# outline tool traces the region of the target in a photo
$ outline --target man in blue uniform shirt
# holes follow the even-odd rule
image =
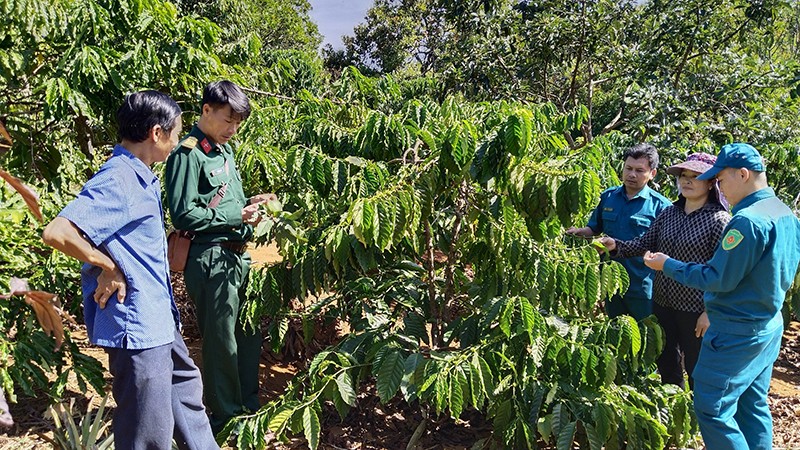
[[[659,156],[655,147],[644,142],[627,149],[623,155],[624,166],[622,174],[623,185],[607,189],[601,195],[600,201],[591,216],[587,227],[579,228],[571,227],[566,232],[570,234],[588,237],[604,233],[613,238],[623,241],[631,240],[645,233],[656,216],[672,204],[668,199],[650,188],[647,184],[655,177],[659,160]],[[625,267],[630,279],[630,286],[624,296],[615,296],[606,303],[606,312],[611,318],[626,314],[640,320],[652,314],[652,292],[653,272],[643,264],[642,257],[632,257],[619,261]]]
[[[179,318],[170,283],[161,199],[160,183],[150,167],[153,163],[164,161],[177,142],[182,129],[181,110],[173,98],[156,91],[143,91],[128,95],[116,114],[121,142],[115,146],[112,156],[84,186],[81,191],[44,230],[43,239],[47,244],[85,263],[81,272],[85,322],[90,341],[104,348],[109,357],[109,367],[113,377],[112,391],[116,404],[112,424],[116,449],[170,449],[174,438],[179,448],[197,450],[218,449],[202,403],[202,385],[200,372],[191,359],[179,331]]]
[[[779,200],[767,183],[764,161],[756,149],[747,144],[735,143],[723,147],[714,166],[697,179],[717,179],[721,190],[733,207],[733,216],[713,257],[705,264],[680,262],[661,253],[645,254],[645,264],[685,285],[706,291],[704,300],[710,322],[693,375],[695,381],[694,398],[695,409],[706,448],[715,450],[772,449],[772,420],[767,399],[773,364],[778,355],[783,329],[781,309],[787,291],[793,282],[800,260],[800,223],[789,207]]]

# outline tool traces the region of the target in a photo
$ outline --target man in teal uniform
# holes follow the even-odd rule
[[[227,143],[250,113],[249,101],[239,87],[228,81],[210,83],[203,91],[201,116],[196,125],[168,157],[166,168],[166,182],[168,206],[174,228],[195,233],[184,273],[187,293],[196,305],[196,312],[202,338],[204,397],[211,414],[211,426],[217,434],[233,416],[259,409],[258,388],[258,373],[262,339],[259,330],[244,329],[238,318],[243,304],[251,257],[246,252],[246,243],[253,235],[253,227],[260,219],[257,206],[271,197],[265,193],[247,199],[243,191],[241,178],[235,165],[232,147]]]
[[[793,282],[800,260],[800,223],[789,207],[779,200],[767,183],[764,162],[756,149],[747,144],[735,143],[723,147],[714,166],[697,179],[717,179],[722,192],[733,207],[733,216],[713,257],[705,264],[680,262],[662,253],[645,254],[645,264],[685,285],[706,291],[704,301],[710,322],[693,375],[695,381],[694,398],[695,409],[706,448],[715,450],[772,449],[772,420],[767,399],[773,364],[778,355],[783,329],[781,309],[787,291]]]
[[[580,228],[570,227],[566,233],[588,237],[604,233],[613,238],[624,241],[631,240],[643,234],[658,214],[672,204],[667,198],[649,188],[648,184],[656,175],[659,158],[656,148],[650,144],[642,143],[627,149],[623,155],[624,166],[622,176],[624,185],[607,189],[601,195],[599,204],[592,213],[587,227]],[[626,314],[640,320],[652,314],[652,294],[653,272],[644,265],[641,257],[634,257],[619,261],[626,269],[630,279],[630,286],[624,296],[615,296],[606,303],[606,312],[611,318]]]

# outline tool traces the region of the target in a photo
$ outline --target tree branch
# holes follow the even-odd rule
[[[430,221],[426,219],[425,224],[425,242],[428,259],[427,264],[428,290],[429,298],[429,307],[431,314],[435,322],[431,325],[430,337],[431,347],[436,348],[439,344],[439,330],[442,323],[438,320],[439,314],[439,310],[436,298],[435,273],[435,255],[433,242],[433,238]]]
[[[632,84],[628,84],[622,98],[620,106],[614,118],[606,124],[602,130],[601,129],[600,135],[607,134],[618,126],[622,121],[621,119],[625,104],[625,99],[629,93],[632,87]]]
[[[444,298],[442,303],[443,307],[439,310],[441,320],[444,320],[444,310],[450,307],[454,294],[454,272],[453,267],[456,263],[457,257],[457,242],[460,236],[462,228],[464,215],[467,207],[468,189],[469,187],[465,180],[459,187],[459,198],[456,203],[455,214],[456,218],[453,228],[453,232],[447,257],[447,263],[445,269],[445,287]],[[442,346],[443,342],[437,344]]]
[[[716,50],[720,46],[726,43],[742,30],[750,21],[749,17],[738,27],[731,33],[726,36],[722,39],[720,41],[716,42],[714,47]],[[688,61],[701,56],[707,55],[710,52],[704,51],[695,54],[685,59]]]

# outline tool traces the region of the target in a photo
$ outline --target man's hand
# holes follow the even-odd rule
[[[594,231],[589,227],[577,228],[573,226],[564,231],[566,234],[575,236],[588,237],[594,236]]]
[[[244,223],[252,225],[257,225],[261,220],[261,215],[259,211],[259,203],[255,203],[244,207],[242,210],[242,219]]]
[[[250,197],[249,201],[249,205],[256,205],[260,204],[265,203],[272,200],[277,200],[277,196],[272,193],[263,193]]]
[[[609,252],[615,250],[616,248],[616,242],[614,238],[608,236],[604,236],[597,239]]]
[[[125,277],[116,265],[112,270],[103,270],[98,277],[98,285],[94,293],[94,299],[101,309],[104,309],[109,298],[116,292],[118,302],[123,303],[125,299],[127,287]]]
[[[704,311],[697,320],[695,329],[696,337],[700,338],[704,337],[705,334],[710,325],[710,322],[708,318],[707,312]]]
[[[669,256],[659,252],[654,253],[649,251],[645,253],[643,260],[646,266],[654,270],[663,270],[664,264],[669,257]]]

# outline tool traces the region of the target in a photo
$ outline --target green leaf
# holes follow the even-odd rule
[[[320,424],[318,415],[312,404],[306,407],[303,412],[303,431],[309,446],[311,450],[315,450],[319,447],[320,429]]]
[[[573,421],[562,427],[559,433],[557,441],[557,450],[571,450],[577,426],[577,422]]]
[[[612,411],[602,403],[596,403],[592,410],[592,419],[598,438],[601,442],[605,442],[612,433],[617,432],[614,429],[616,422],[612,416]]]
[[[378,217],[377,206],[370,199],[365,199],[363,203],[363,207],[361,227],[361,232],[362,230],[364,240],[362,242],[368,247],[376,243],[375,238],[376,233],[378,230]]]
[[[394,351],[384,356],[381,366],[378,372],[376,381],[378,394],[382,403],[386,403],[394,397],[399,387],[403,377],[405,361],[400,352]]]
[[[449,400],[451,416],[456,419],[460,417],[463,407],[464,401],[463,388],[466,382],[466,379],[463,374],[457,369],[450,373],[449,380]]]
[[[617,371],[617,360],[613,356],[610,351],[604,351],[602,355],[602,365],[604,370],[602,374],[605,384],[609,385],[613,383],[616,377]]]
[[[409,311],[403,319],[404,325],[404,334],[411,337],[414,337],[428,344],[429,337],[426,328],[426,321],[424,316],[413,311]]]
[[[520,311],[521,316],[525,327],[529,332],[533,331],[534,326],[536,321],[535,313],[533,307],[528,300],[524,297],[517,297],[519,303]]]
[[[583,422],[583,425],[586,431],[587,439],[590,446],[590,450],[602,450],[604,441],[600,436],[592,424]]]
[[[506,399],[496,406],[495,415],[493,422],[494,428],[496,430],[506,430],[513,421],[514,412],[512,400]]]
[[[397,212],[398,207],[395,198],[391,197],[384,197],[380,204],[376,204],[378,222],[377,226],[378,232],[375,238],[377,247],[383,251],[387,250],[391,247],[395,230],[394,228],[396,224]]]
[[[364,226],[364,199],[359,199],[354,203],[350,213],[351,218],[353,226],[353,233],[360,242],[366,245],[370,245],[366,241],[363,230]]]
[[[446,373],[441,372],[436,376],[436,380],[434,388],[435,396],[435,406],[437,414],[439,414],[444,411],[446,406],[449,393],[449,378]]]
[[[404,373],[400,388],[407,402],[411,402],[417,398],[419,392],[418,387],[424,376],[424,372],[426,361],[423,355],[419,353],[413,353],[407,357],[404,363]]]
[[[514,308],[514,302],[506,300],[499,321],[499,327],[507,337],[511,338],[511,322],[513,314]]]
[[[367,272],[376,268],[377,268],[378,264],[372,250],[365,247],[362,243],[357,240],[351,240],[351,246],[357,262],[362,271]]]
[[[288,421],[295,412],[296,405],[292,404],[286,404],[277,409],[275,413],[270,419],[267,427],[277,435],[282,434],[286,426]]]
[[[641,349],[642,344],[640,331],[635,318],[625,315],[618,317],[621,327],[624,339],[629,342],[630,348],[630,354],[634,356],[638,355]]]
[[[343,401],[350,406],[355,406],[357,396],[355,391],[353,385],[351,378],[347,370],[340,373],[335,379],[336,384],[340,395]]]
[[[514,113],[509,116],[505,125],[505,132],[504,141],[507,151],[513,155],[519,157],[523,155],[530,145],[532,128],[531,122],[532,116],[530,112],[524,109],[517,109]]]
[[[313,376],[317,375],[317,371],[321,363],[333,352],[326,350],[321,352],[314,356],[314,357],[310,363],[308,369],[308,373]]]

